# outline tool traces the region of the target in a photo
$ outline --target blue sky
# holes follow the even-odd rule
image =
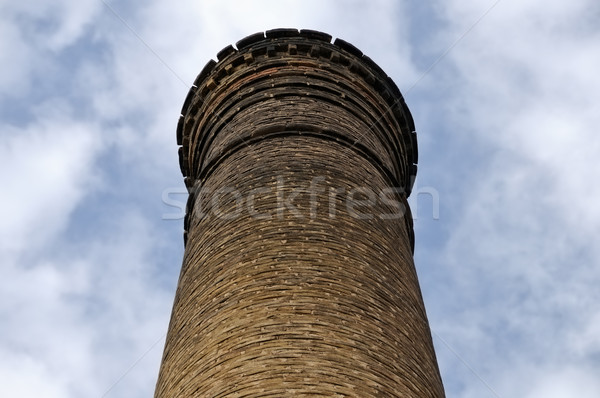
[[[419,136],[419,173],[411,201],[416,219],[416,263],[448,397],[594,398],[600,396],[600,267],[599,152],[600,4],[593,0],[551,1],[297,1],[162,1],[58,0],[53,2],[0,0],[0,180],[2,184],[0,239],[0,397],[152,397],[183,251],[182,219],[168,220],[177,209],[162,202],[163,195],[184,190],[178,166],[175,129],[182,102],[197,73],[221,48],[249,34],[278,26],[319,29],[351,42],[376,61],[397,82],[413,114]]]

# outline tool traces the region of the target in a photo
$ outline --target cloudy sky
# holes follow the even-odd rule
[[[0,234],[0,397],[88,398],[152,397],[183,251],[182,220],[174,203],[186,200],[178,164],[175,129],[181,105],[197,73],[221,48],[249,34],[276,27],[316,28],[351,42],[376,61],[397,82],[413,114],[419,136],[420,168],[412,200],[417,236],[416,261],[447,397],[597,398],[600,394],[600,206],[600,135],[600,3],[595,0],[383,1],[194,1],[38,0],[0,1],[0,180],[2,184]]]

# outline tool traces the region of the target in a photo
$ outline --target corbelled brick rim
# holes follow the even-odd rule
[[[182,108],[177,127],[177,143],[179,147],[179,158],[181,170],[188,190],[191,190],[200,174],[193,160],[192,150],[198,149],[193,142],[194,124],[185,116],[194,115],[220,83],[240,67],[250,67],[262,56],[270,57],[283,55],[301,60],[317,60],[325,58],[328,62],[333,63],[349,71],[354,78],[360,79],[372,87],[387,103],[387,112],[397,120],[402,130],[398,140],[408,161],[409,169],[403,184],[407,196],[409,196],[416,177],[418,156],[416,132],[412,116],[397,85],[374,61],[353,45],[339,38],[332,41],[332,36],[326,33],[307,29],[300,30],[285,28],[278,28],[252,34],[238,41],[235,46],[229,45],[217,53],[217,61],[210,59],[195,80],[187,95]]]

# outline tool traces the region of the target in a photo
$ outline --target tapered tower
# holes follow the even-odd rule
[[[347,42],[313,30],[277,29],[252,35],[221,51],[202,70],[185,100],[177,130],[181,168],[190,194],[185,221],[185,253],[155,394],[156,398],[329,396],[344,397],[444,397],[443,390],[413,259],[413,226],[407,200],[416,173],[417,147],[412,117],[395,83],[369,58]]]

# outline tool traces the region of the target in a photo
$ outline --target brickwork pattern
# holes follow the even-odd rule
[[[154,397],[284,397],[288,396],[375,397],[444,397],[443,390],[412,256],[413,238],[412,218],[406,200],[416,173],[417,151],[413,121],[397,87],[375,63],[350,44],[320,32],[278,29],[249,36],[222,50],[201,72],[185,101],[177,130],[181,167],[190,193],[185,224],[186,249],[156,390]],[[360,202],[353,210],[347,206],[347,193],[366,187],[374,193],[396,188],[390,195]],[[228,188],[252,197],[252,211]],[[282,207],[282,198],[294,198],[292,206]],[[214,199],[220,189],[218,204]]]

